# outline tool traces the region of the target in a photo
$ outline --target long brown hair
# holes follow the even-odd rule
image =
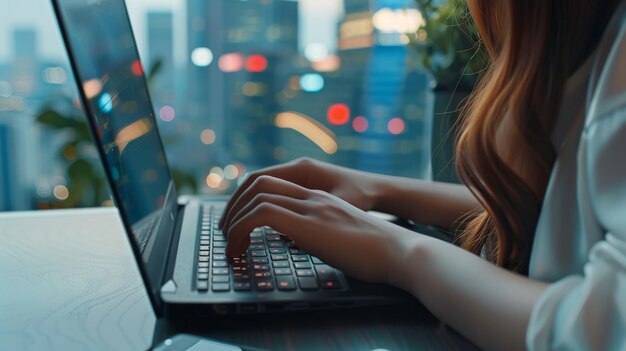
[[[463,127],[457,143],[457,169],[460,176],[483,205],[482,209],[472,215],[460,237],[461,246],[473,252],[486,255],[493,263],[527,275],[531,247],[548,180],[556,157],[556,152],[550,139],[560,108],[566,81],[592,53],[618,0],[468,0],[468,6],[481,40],[490,57],[489,66],[466,106]]]

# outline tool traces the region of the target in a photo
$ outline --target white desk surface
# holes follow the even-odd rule
[[[155,317],[146,294],[115,208],[64,210],[4,213],[0,214],[0,350],[146,350],[152,340]]]

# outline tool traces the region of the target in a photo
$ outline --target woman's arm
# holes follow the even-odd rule
[[[482,206],[465,185],[418,180],[407,178],[388,176],[380,176],[377,189],[374,210],[393,214],[401,218],[410,219],[416,223],[433,225],[445,228],[452,228],[461,217],[471,211]]]
[[[413,238],[403,237],[401,247],[407,247],[406,256],[396,257],[401,261],[394,264],[399,270],[389,277],[390,283],[408,291],[421,301],[433,314],[482,348],[494,350],[524,350],[527,327],[533,307],[547,285],[507,271],[459,248],[441,241],[423,236],[417,236]]]

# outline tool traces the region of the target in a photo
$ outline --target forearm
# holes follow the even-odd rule
[[[380,179],[374,210],[396,215],[403,218],[412,220],[417,223],[426,224],[447,228],[451,228],[460,217],[472,210],[481,206],[477,200],[464,185],[435,182],[398,177],[385,176]]]
[[[530,280],[525,277],[509,272],[485,261],[478,257],[457,247],[438,240],[419,236],[404,245],[411,248],[399,264],[401,268],[397,275],[390,278],[390,283],[409,291],[436,316],[482,348],[504,350],[524,349],[526,329],[533,306],[545,288],[546,284]]]

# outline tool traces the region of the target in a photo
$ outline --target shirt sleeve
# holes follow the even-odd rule
[[[595,220],[605,233],[604,238],[593,245],[588,255],[582,274],[568,276],[550,285],[533,308],[527,332],[526,342],[529,350],[626,350],[626,18],[624,18],[612,49],[604,65],[592,99],[581,141],[578,155],[579,169],[579,202],[584,205],[582,211]]]

